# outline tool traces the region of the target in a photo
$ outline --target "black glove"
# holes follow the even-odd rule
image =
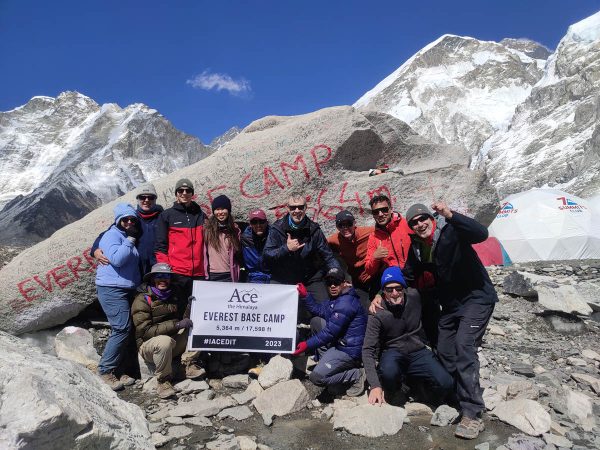
[[[180,321],[176,323],[176,329],[189,329],[193,327],[193,323],[190,318],[185,318]]]
[[[125,232],[128,237],[132,237],[136,239],[138,239],[141,235],[139,226],[136,224],[132,223],[125,231]]]

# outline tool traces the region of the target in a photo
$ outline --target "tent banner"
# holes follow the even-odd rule
[[[188,339],[188,351],[222,351],[276,353],[292,353],[295,349],[298,300],[297,286],[200,281],[193,281],[193,299],[190,318],[194,324]]]

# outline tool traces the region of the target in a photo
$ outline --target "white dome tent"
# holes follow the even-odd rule
[[[513,262],[552,260],[600,259],[600,211],[594,211],[592,207],[586,200],[555,189],[533,189],[507,197],[502,203],[501,208],[489,229],[490,235],[496,237],[501,243]]]

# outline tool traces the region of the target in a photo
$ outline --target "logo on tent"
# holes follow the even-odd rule
[[[496,218],[503,218],[508,217],[509,214],[515,214],[519,211],[518,210],[517,208],[516,210],[512,204],[508,202],[504,202],[501,207],[500,210],[497,215]]]
[[[559,200],[561,203],[559,207],[557,208],[560,210],[568,210],[576,212],[580,212],[587,209],[587,207],[582,205],[580,205],[574,201],[566,197],[560,197],[555,200]]]

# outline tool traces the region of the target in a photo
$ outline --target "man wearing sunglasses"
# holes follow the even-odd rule
[[[358,296],[350,283],[346,282],[344,274],[340,269],[333,268],[326,274],[325,279],[330,301],[320,302],[310,295],[302,284],[298,285],[299,296],[307,308],[314,316],[310,322],[312,335],[308,340],[299,343],[293,355],[298,355],[306,351],[317,351],[318,363],[313,369],[309,377],[310,381],[317,386],[345,389],[348,396],[359,396],[364,392],[365,372],[360,366],[362,346],[364,338],[367,320],[366,310],[362,306]]]
[[[374,231],[369,238],[365,263],[365,271],[375,281],[379,282],[378,277],[386,267],[396,266],[403,268],[405,264],[407,256],[411,243],[409,235],[411,232],[406,222],[400,213],[392,211],[390,199],[384,195],[377,195],[372,198],[370,202],[373,217],[376,223]],[[374,286],[374,291],[377,291],[378,286]]]
[[[382,296],[381,308],[369,317],[362,352],[362,358],[368,381],[371,389],[368,398],[369,404],[380,405],[386,401],[395,403],[403,380],[407,377],[425,379],[437,401],[441,404],[452,389],[453,380],[436,359],[433,353],[424,345],[419,336],[421,325],[421,304],[418,290],[408,287],[399,267],[388,267],[381,276]],[[379,365],[375,366],[378,359]]]
[[[462,419],[454,435],[467,439],[475,439],[484,428],[481,416],[485,409],[479,382],[479,362],[477,352],[498,298],[487,272],[471,245],[488,239],[488,230],[475,220],[453,211],[443,202],[436,202],[431,206],[437,217],[423,204],[415,204],[409,208],[406,215],[409,224],[414,232],[411,249],[404,271],[407,279],[421,289],[429,291],[433,288],[441,307],[437,350],[440,361],[455,380],[457,397],[462,411]]]
[[[342,269],[335,258],[319,225],[306,216],[306,200],[303,194],[293,193],[288,200],[288,214],[272,224],[263,253],[263,259],[267,268],[271,270],[271,283],[278,284],[292,284],[303,283],[309,291],[317,298],[326,298],[327,292],[323,279],[324,273],[333,268]],[[305,310],[300,308],[299,320],[307,320],[308,316]]]
[[[187,298],[192,294],[193,280],[199,280],[205,278],[203,246],[203,228],[206,216],[199,205],[194,200],[194,186],[189,179],[184,178],[177,181],[175,186],[176,200],[171,208],[167,209],[160,214],[156,234],[155,250],[156,260],[170,265],[173,271],[171,286],[178,297]]]
[[[371,227],[357,227],[355,223],[355,217],[347,210],[343,210],[336,214],[336,227],[339,232],[331,234],[328,238],[328,243],[333,252],[336,257],[340,257],[347,267],[347,271],[351,277],[353,286],[361,300],[361,304],[367,309],[370,302],[369,294],[371,281],[371,276],[365,270],[365,262],[369,237],[375,228]]]

